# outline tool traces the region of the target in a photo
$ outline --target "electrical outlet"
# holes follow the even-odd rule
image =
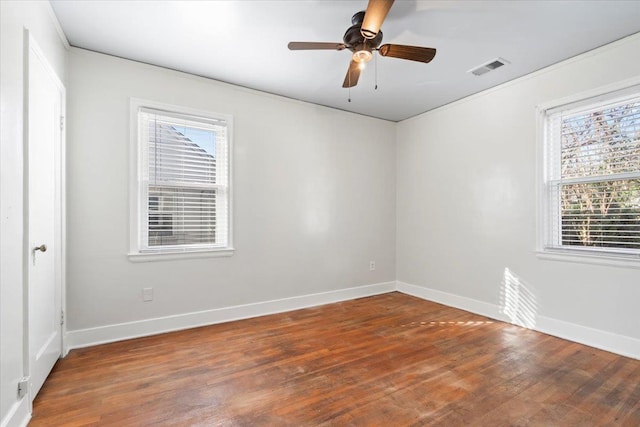
[[[153,288],[151,287],[147,287],[149,288],[144,288],[142,289],[142,293],[143,301],[145,302],[149,302],[153,300]]]
[[[370,261],[370,266],[369,264],[370,270],[370,271],[374,271],[376,269],[376,265],[375,261]]]

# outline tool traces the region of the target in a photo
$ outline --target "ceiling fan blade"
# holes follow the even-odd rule
[[[378,50],[381,56],[386,56],[409,60],[427,63],[431,61],[435,57],[436,49],[430,48],[413,46],[390,44],[381,45]]]
[[[390,9],[394,2],[394,0],[369,0],[364,19],[361,28],[361,35],[367,39],[373,39],[378,33]]]
[[[345,79],[343,83],[343,88],[347,88],[356,86],[360,75],[360,69],[358,63],[352,60],[350,63],[347,74],[346,73]]]
[[[289,50],[337,50],[339,51],[345,49],[345,44],[341,43],[319,42],[289,42],[288,46]]]

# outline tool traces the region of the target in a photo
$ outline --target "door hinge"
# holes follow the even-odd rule
[[[60,324],[60,325],[64,325],[65,317],[64,311],[61,311]]]
[[[18,382],[17,389],[18,397],[21,398],[27,394],[29,385],[29,377],[24,377]]]
[[[63,131],[64,129],[64,116],[60,116],[60,130]]]

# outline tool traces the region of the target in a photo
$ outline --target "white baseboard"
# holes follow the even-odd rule
[[[380,294],[395,291],[396,282],[381,283],[301,296],[228,307],[143,320],[86,329],[67,331],[65,339],[65,356],[69,350],[128,339],[226,322],[278,313]]]
[[[544,316],[537,315],[535,319],[535,325],[532,329],[547,334],[628,357],[640,360],[640,340],[632,337],[617,334],[580,325]],[[403,293],[467,311],[505,322],[511,323],[507,316],[501,312],[497,305],[425,287],[413,285],[398,281],[396,285],[396,290]]]
[[[508,322],[508,318],[500,313],[498,306],[489,303],[425,287],[413,285],[398,281],[396,284],[396,290],[400,292],[420,298],[481,315],[502,321]]]
[[[84,347],[202,326],[278,313],[396,291],[509,323],[509,319],[497,305],[437,290],[398,281],[381,283],[307,295],[183,314],[79,330],[67,331],[65,339],[65,354],[71,349]],[[535,320],[534,330],[607,351],[640,360],[640,340],[630,337],[588,327],[552,318],[538,315]],[[5,427],[4,420],[0,427]]]
[[[534,329],[540,332],[600,349],[635,359],[640,360],[640,340],[635,338],[584,326],[544,316],[538,316],[536,326]]]
[[[9,411],[0,423],[0,427],[26,427],[31,419],[31,413],[30,413],[28,397],[25,396],[21,399],[13,404]]]

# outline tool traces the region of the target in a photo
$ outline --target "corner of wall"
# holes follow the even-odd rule
[[[511,320],[498,305],[493,304],[421,286],[414,285],[398,281],[395,288],[400,292],[420,298],[463,310],[493,319],[529,329],[617,354],[640,360],[640,340],[630,337],[584,326],[541,315],[534,316],[533,325],[523,325]]]

